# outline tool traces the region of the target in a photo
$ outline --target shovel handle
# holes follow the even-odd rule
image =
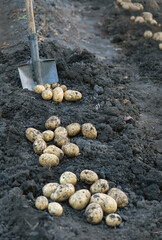
[[[37,33],[36,32],[34,17],[33,4],[33,0],[25,0],[26,7],[26,11],[28,24],[28,31],[29,35]]]

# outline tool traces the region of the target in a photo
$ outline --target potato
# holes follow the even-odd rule
[[[63,158],[64,154],[64,152],[59,148],[54,145],[50,145],[42,152],[44,153],[48,153],[56,155],[59,159],[60,160]]]
[[[131,21],[135,21],[135,16],[131,16],[130,19]]]
[[[54,132],[51,130],[47,130],[42,133],[44,141],[48,142],[49,141],[53,140],[54,136]]]
[[[35,141],[37,137],[42,137],[43,139],[43,136],[41,132],[34,128],[27,128],[25,133],[26,137],[29,141],[34,142]]]
[[[71,207],[77,210],[81,210],[85,208],[87,205],[89,201],[91,196],[90,192],[86,189],[83,189],[79,190],[72,195],[69,199],[69,203]]]
[[[106,223],[108,226],[115,227],[120,225],[122,221],[122,218],[117,214],[112,213],[112,214],[107,215],[106,220],[105,218],[106,222]]]
[[[152,13],[148,12],[143,12],[142,15],[144,19],[148,22],[150,22],[153,18],[153,17]]]
[[[84,170],[80,173],[80,177],[81,181],[85,183],[90,185],[94,183],[94,182],[98,180],[98,176],[94,171],[85,169],[86,170]]]
[[[43,91],[42,94],[41,94],[43,99],[46,100],[51,100],[53,96],[52,90],[51,89],[47,89]]]
[[[44,196],[41,196],[37,197],[37,198],[35,202],[35,207],[40,210],[45,210],[48,206],[48,199]]]
[[[44,85],[45,89],[50,89],[51,88],[51,84],[47,84],[49,83],[45,84]]]
[[[54,130],[56,128],[60,126],[61,122],[61,120],[56,116],[52,116],[46,121],[45,125],[46,129],[50,130]]]
[[[73,184],[74,186],[77,182],[77,178],[75,174],[69,171],[67,171],[63,173],[60,177],[60,184],[69,183]]]
[[[135,23],[144,23],[145,21],[143,17],[139,16],[138,15],[135,19]]]
[[[95,127],[90,123],[87,123],[83,124],[81,129],[82,131],[82,135],[87,138],[92,139],[96,139],[97,135],[97,132]]]
[[[76,123],[71,123],[73,124],[68,125],[66,128],[68,136],[72,137],[75,136],[80,133],[81,129],[81,128],[80,124]]]
[[[36,85],[33,90],[34,90],[35,93],[40,94],[45,90],[45,87],[42,85]]]
[[[48,196],[49,198],[52,193],[59,185],[58,183],[49,183],[45,185],[44,186],[42,189],[43,195],[48,198]]]
[[[62,88],[63,92],[67,91],[67,89],[66,85],[61,85],[60,87]]]
[[[70,143],[68,143],[62,146],[62,150],[67,157],[77,157],[79,154],[79,148],[76,144]]]
[[[56,155],[47,153],[42,154],[39,158],[39,162],[41,166],[47,167],[51,167],[55,166],[54,167],[58,165],[59,163],[59,159]]]
[[[124,208],[128,203],[128,198],[124,192],[117,188],[112,188],[108,193],[108,195],[112,197],[117,203],[117,207],[122,208]]]
[[[50,86],[53,88],[60,87],[60,84],[59,83],[55,83]]]
[[[73,185],[69,183],[64,183],[66,184],[62,184],[57,187],[55,191],[51,194],[50,199],[51,197],[51,200],[58,202],[62,202],[67,200],[73,193],[74,195],[75,189]]]
[[[153,35],[151,31],[145,31],[144,33],[144,37],[147,38],[152,38]]]
[[[158,41],[162,41],[162,32],[156,32],[158,33],[154,33],[153,38],[154,40]]]
[[[81,99],[82,98],[82,94],[80,92],[72,90],[69,90],[65,91],[65,92],[64,96],[65,100],[70,101],[76,101]]]
[[[103,217],[103,211],[100,205],[96,203],[92,203],[88,205],[85,211],[85,214],[87,222],[91,223],[92,224],[98,224],[102,221]]]
[[[157,25],[158,24],[156,20],[154,19],[153,18],[150,22],[151,25]]]
[[[162,43],[159,44],[159,49],[162,50]]]
[[[92,194],[90,201],[90,203],[96,203],[100,204],[100,205],[105,213],[108,214],[116,212],[117,208],[117,204],[115,200],[111,197],[106,194],[102,193],[97,193],[93,195]]]
[[[97,193],[104,193],[108,191],[109,187],[108,181],[104,179],[100,179],[98,180],[91,185],[90,190],[90,191],[92,194]]]
[[[49,203],[48,208],[48,210],[50,214],[54,214],[56,216],[61,216],[63,212],[63,208],[62,207],[59,203],[55,202],[51,202],[53,203]]]
[[[55,133],[55,137],[61,135],[67,137],[67,132],[66,128],[62,127],[57,127],[54,132]]]
[[[61,87],[56,87],[55,89],[54,87],[53,94],[53,101],[58,103],[62,102],[64,95],[64,93]]]
[[[47,145],[45,141],[41,138],[38,138],[34,141],[33,146],[34,152],[39,155],[43,153],[44,149],[47,148]]]
[[[58,147],[62,147],[63,145],[68,144],[70,143],[70,139],[67,137],[63,135],[57,135],[59,136],[55,136],[54,141],[54,142]]]

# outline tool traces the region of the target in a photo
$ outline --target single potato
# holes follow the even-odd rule
[[[144,19],[148,22],[150,22],[153,18],[153,17],[152,13],[148,12],[143,12],[142,15]]]
[[[91,170],[86,169],[84,170],[80,173],[80,177],[81,181],[85,183],[90,185],[94,183],[94,182],[98,180],[98,176],[95,172]]]
[[[46,88],[42,85],[36,85],[33,90],[34,90],[34,92],[38,94],[42,94],[42,93],[45,89]]]
[[[59,136],[61,135],[67,137],[67,132],[66,128],[59,126],[61,127],[57,127],[54,132],[56,138],[56,136]]]
[[[107,215],[106,219],[104,220],[106,220],[106,224],[111,227],[115,227],[120,225],[122,221],[122,217],[121,219],[120,215],[112,213],[112,214]]]
[[[47,209],[48,205],[48,199],[44,196],[41,196],[37,197],[37,198],[35,202],[35,207],[40,210],[44,210]]]
[[[152,38],[153,35],[151,31],[145,31],[144,33],[144,37],[147,38]]]
[[[60,184],[69,183],[73,184],[74,186],[77,182],[77,178],[75,174],[69,171],[67,171],[63,173],[60,177]]]
[[[66,85],[61,85],[60,87],[62,88],[63,92],[67,91],[67,89]]]
[[[66,184],[62,184],[57,187],[55,191],[51,194],[50,199],[51,197],[51,200],[58,202],[62,202],[68,200],[71,195],[74,194],[75,190],[74,186],[73,185],[69,183],[64,183]]]
[[[60,87],[60,84],[59,83],[55,83],[50,86],[53,88],[53,89],[57,87]]]
[[[73,137],[80,133],[81,129],[81,128],[80,124],[76,123],[71,123],[73,124],[68,125],[66,128],[68,136]]]
[[[56,155],[59,159],[60,160],[64,157],[64,153],[61,149],[54,145],[49,145],[43,152],[43,153],[47,153]]]
[[[48,142],[52,140],[53,140],[54,136],[54,132],[51,130],[47,130],[42,133],[44,141]]]
[[[47,153],[42,154],[39,158],[39,162],[41,166],[46,167],[56,167],[59,163],[59,159],[56,155]]]
[[[51,89],[47,89],[43,91],[42,94],[41,94],[43,99],[46,100],[51,100],[53,96],[52,90]]]
[[[39,155],[43,153],[43,152],[47,147],[47,145],[45,141],[41,138],[38,138],[34,141],[33,146],[34,152]]]
[[[97,135],[97,132],[95,127],[90,123],[87,123],[83,124],[81,129],[82,131],[82,135],[87,138],[92,139],[96,139]]]
[[[52,116],[46,121],[45,126],[47,130],[53,130],[58,127],[60,126],[61,122],[61,120],[56,116]]]
[[[71,90],[67,90],[67,92],[66,90],[64,96],[65,100],[70,101],[76,101],[81,99],[82,98],[82,94],[80,92]]]
[[[69,198],[69,203],[71,207],[77,210],[81,210],[85,208],[89,202],[91,196],[90,192],[86,189],[82,189],[77,191]]]
[[[90,192],[93,194],[98,193],[104,193],[108,191],[109,187],[108,181],[104,179],[100,179],[98,180],[92,184],[90,188]]]
[[[162,32],[156,32],[158,33],[154,33],[153,38],[154,40],[158,41],[162,41]]]
[[[162,50],[162,43],[159,44],[159,49]]]
[[[130,19],[131,21],[135,21],[135,16],[131,16]]]
[[[53,94],[53,101],[58,103],[62,102],[64,95],[63,89],[60,87],[56,87],[55,89],[54,87]]]
[[[92,203],[88,205],[85,211],[85,216],[88,223],[94,224],[98,224],[102,221],[103,217],[103,211],[100,205],[96,203]]]
[[[63,212],[63,208],[62,207],[59,203],[55,202],[51,202],[53,203],[49,203],[48,206],[48,210],[50,214],[54,214],[56,216],[61,216]]]
[[[52,193],[59,185],[58,183],[49,183],[45,185],[44,186],[42,189],[43,195],[48,198],[49,198]]]
[[[114,199],[117,203],[117,207],[122,208],[123,208],[128,205],[128,198],[124,192],[117,188],[112,188],[108,193],[108,195]]]
[[[59,136],[55,136],[54,140],[54,144],[55,144],[59,147],[61,147],[65,145],[70,143],[70,139],[67,137],[63,135],[57,135]]]
[[[47,83],[48,84],[44,84],[45,89],[50,89],[51,87],[51,85]]]
[[[25,133],[26,137],[29,141],[34,142],[37,138],[38,137],[42,137],[43,139],[43,136],[41,132],[34,128],[27,128]]]
[[[143,17],[139,16],[138,15],[135,19],[135,23],[144,23],[145,21]]]
[[[79,154],[79,148],[76,144],[70,143],[68,143],[62,146],[62,150],[67,157],[72,157],[70,158],[74,157],[77,157]]]

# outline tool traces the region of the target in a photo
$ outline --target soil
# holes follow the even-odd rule
[[[158,43],[151,39],[144,39],[143,34],[145,30],[162,31],[161,27],[145,24],[136,24],[130,21],[130,15],[138,15],[142,13],[133,13],[124,10],[112,0],[99,1],[91,0],[64,0],[34,1],[36,24],[39,37],[40,58],[56,58],[59,81],[70,89],[74,89],[82,92],[83,96],[82,100],[73,103],[65,101],[59,104],[51,101],[45,101],[38,95],[26,89],[22,89],[17,69],[18,65],[29,60],[30,56],[24,1],[17,0],[13,1],[5,0],[0,0],[0,31],[1,35],[0,44],[0,81],[1,85],[0,106],[0,134],[1,138],[0,159],[0,239],[4,240],[17,239],[32,240],[41,239],[70,240],[103,239],[138,240],[162,239],[162,207],[161,203],[162,197],[161,191],[162,187],[162,90],[161,86],[162,74],[162,55],[158,47]],[[110,187],[118,187],[126,193],[129,199],[129,205],[123,209],[116,211],[121,215],[123,222],[117,229],[106,226],[105,221],[98,225],[94,226],[87,223],[84,216],[84,210],[78,211],[71,209],[67,202],[63,203],[64,212],[61,217],[54,217],[46,211],[40,211],[35,208],[34,204],[36,197],[42,195],[42,187],[49,182],[58,182],[61,174],[66,170],[74,172],[79,180],[79,174],[84,169],[90,169],[95,171],[100,177],[108,180]],[[33,127],[41,131],[45,130],[44,122],[53,114],[61,118],[63,127],[75,121],[81,124],[88,122],[94,124],[98,132],[97,140],[88,140],[80,135],[70,140],[79,146],[81,155],[72,159],[65,157],[57,167],[49,169],[39,166],[38,157],[33,151],[32,145],[25,137],[26,128]],[[154,17],[158,22],[162,24],[162,6],[158,0],[159,10],[153,11]],[[76,189],[89,187],[78,181]],[[146,4],[144,11],[148,11]]]

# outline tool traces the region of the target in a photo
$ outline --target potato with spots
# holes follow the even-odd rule
[[[41,196],[37,197],[37,198],[35,202],[35,207],[40,210],[44,210],[47,209],[48,205],[48,199],[44,196]]]
[[[51,89],[51,84],[47,84],[49,83],[45,84],[44,85],[45,89]]]
[[[48,205],[48,209],[49,213],[54,215],[57,216],[61,216],[63,212],[63,208],[62,207],[59,203],[55,202],[50,203]]]
[[[43,152],[43,153],[47,153],[56,155],[60,160],[64,157],[64,153],[61,149],[54,145],[49,145]]]
[[[34,128],[27,128],[25,133],[26,137],[30,142],[34,142],[35,141],[37,137],[39,137],[43,138],[43,136],[41,132]]]
[[[111,227],[116,227],[120,225],[122,221],[122,217],[121,219],[120,215],[112,213],[112,214],[107,215],[106,219],[104,220],[106,220],[106,224]]]
[[[80,124],[76,123],[71,123],[73,124],[68,125],[66,128],[68,136],[73,137],[80,133],[81,129],[81,128]]]
[[[41,166],[46,167],[56,167],[59,163],[59,159],[56,155],[47,153],[42,154],[39,158],[39,162]]]
[[[66,128],[59,126],[61,127],[57,127],[54,132],[55,136],[55,137],[61,135],[67,137],[67,132]]]
[[[81,181],[85,183],[90,185],[94,183],[94,182],[98,180],[98,176],[95,172],[91,170],[86,169],[84,170],[80,173],[80,177]]]
[[[90,123],[86,123],[84,124],[83,124],[81,129],[82,133],[83,136],[90,139],[96,139],[97,137],[97,132],[95,127]]]
[[[59,83],[55,83],[50,86],[53,88],[53,89],[57,87],[60,87],[60,84]]]
[[[34,152],[39,155],[43,153],[43,152],[47,147],[47,145],[45,141],[41,138],[38,138],[34,141],[33,146]]]
[[[62,150],[66,156],[72,158],[73,157],[77,157],[79,154],[79,148],[76,144],[70,143],[68,143],[62,146]]]
[[[45,89],[46,88],[42,85],[36,85],[33,90],[34,90],[34,92],[38,94],[42,94],[42,93]]]
[[[55,136],[54,140],[54,144],[55,144],[59,147],[63,147],[65,145],[70,143],[70,139],[67,137],[63,135],[57,135],[59,136]]]
[[[103,217],[103,211],[100,205],[96,203],[92,203],[88,205],[85,211],[85,216],[88,223],[94,224],[98,224],[102,221]]]
[[[67,91],[67,89],[66,85],[61,85],[60,87],[62,88],[63,92]]]
[[[128,205],[128,198],[124,192],[117,188],[112,188],[108,193],[108,195],[112,197],[117,203],[117,207],[122,208],[123,208]]]
[[[64,97],[66,101],[76,101],[81,99],[82,98],[82,94],[78,91],[70,90],[66,90],[68,91],[65,91]]]
[[[53,140],[54,136],[54,132],[51,130],[47,130],[42,133],[44,141],[48,142],[52,140]]]
[[[104,193],[108,191],[109,187],[108,181],[104,179],[100,179],[98,180],[92,184],[90,188],[90,192],[93,194],[98,193]]]
[[[81,210],[85,208],[89,202],[91,196],[90,192],[86,189],[82,189],[77,191],[69,198],[69,203],[71,207],[77,210]]]
[[[53,95],[53,94],[51,89],[47,89],[43,91],[41,95],[44,100],[48,100],[47,101],[52,99]]]
[[[57,103],[58,103],[62,102],[64,95],[63,89],[60,87],[56,87],[55,89],[54,87],[53,94],[53,101]]]
[[[45,185],[44,186],[42,189],[43,195],[48,198],[49,198],[54,190],[56,190],[56,188],[60,185],[57,183],[49,183]]]
[[[47,130],[53,130],[60,126],[61,122],[61,120],[56,116],[52,116],[46,121],[45,126]]]
[[[60,184],[69,183],[73,184],[74,186],[77,182],[77,178],[75,174],[69,171],[67,171],[63,173],[60,177]]]
[[[55,191],[51,194],[50,199],[51,197],[51,200],[58,202],[62,202],[68,200],[71,195],[74,194],[75,190],[74,186],[72,185],[74,184],[66,183],[64,184],[62,184],[57,187]]]

